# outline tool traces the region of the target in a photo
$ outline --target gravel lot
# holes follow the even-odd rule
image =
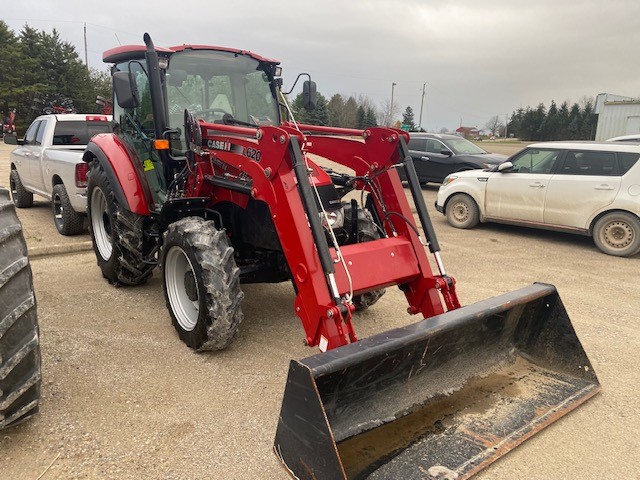
[[[158,273],[143,287],[114,289],[103,280],[92,252],[87,251],[88,234],[66,239],[54,231],[49,206],[44,200],[32,209],[19,211],[31,251],[42,339],[43,381],[41,414],[24,424],[0,433],[0,480],[37,479],[44,472],[43,479],[203,479],[289,479],[271,451],[289,360],[317,353],[302,345],[303,330],[293,313],[293,291],[289,284],[246,286],[245,319],[238,340],[222,353],[194,354],[181,343],[168,320]],[[601,254],[589,238],[499,225],[483,225],[470,231],[453,229],[432,207],[438,186],[427,186],[423,192],[442,246],[442,256],[449,273],[457,278],[460,301],[467,304],[539,281],[555,284],[603,386],[603,392],[478,475],[479,479],[518,478],[525,479],[574,478],[593,479],[640,478],[637,456],[640,449],[640,402],[638,397],[640,337],[640,257],[618,258]],[[406,302],[399,291],[393,287],[374,308],[356,316],[355,327],[361,337],[419,320],[406,314]],[[8,154],[11,147],[0,144],[0,184],[8,185]],[[522,146],[485,142],[482,147],[504,153]],[[81,250],[72,254],[60,255],[67,250]]]

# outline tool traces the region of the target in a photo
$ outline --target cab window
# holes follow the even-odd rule
[[[34,145],[35,143],[36,136],[39,126],[43,123],[42,119],[41,121],[35,122],[30,126],[25,135],[24,141],[24,145]]]
[[[409,141],[408,145],[408,149],[411,150],[425,152],[426,150],[426,139],[422,138],[411,138]]]

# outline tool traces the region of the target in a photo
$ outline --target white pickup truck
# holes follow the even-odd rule
[[[23,140],[18,141],[19,146],[10,153],[10,187],[13,200],[17,208],[27,208],[33,206],[33,195],[37,194],[51,200],[55,225],[60,234],[69,235],[81,233],[84,229],[87,206],[86,190],[88,165],[82,161],[84,150],[91,137],[111,130],[111,116],[88,114],[67,114],[63,115],[43,115],[35,119],[28,129]]]

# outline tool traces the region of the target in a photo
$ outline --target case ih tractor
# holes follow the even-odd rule
[[[103,276],[114,285],[142,284],[159,265],[168,310],[180,338],[195,351],[223,349],[233,341],[242,318],[243,283],[292,281],[295,292],[293,310],[303,324],[305,343],[324,352],[291,364],[273,449],[294,478],[466,478],[598,392],[599,384],[554,287],[538,284],[460,309],[453,278],[447,276],[407,146],[408,134],[389,128],[354,130],[296,124],[282,92],[279,62],[243,50],[197,45],[156,48],[147,34],[144,46],[122,46],[106,52],[103,61],[112,64],[115,133],[95,136],[83,157],[90,165],[88,196],[92,242]],[[420,322],[358,341],[354,326],[354,311],[375,304],[385,289],[396,284],[407,298],[408,311],[426,318]],[[417,211],[419,230],[396,170],[403,170]],[[314,154],[344,167],[350,175],[322,168],[310,158]],[[307,80],[303,89],[306,106],[315,103],[315,85]],[[425,247],[430,250],[437,273],[433,273]]]

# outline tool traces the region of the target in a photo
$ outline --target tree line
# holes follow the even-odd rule
[[[317,102],[315,110],[308,110],[304,108],[302,92],[295,97],[291,105],[292,111],[297,122],[305,124],[346,128],[362,129],[378,125],[375,109],[370,99],[366,97],[360,96],[356,99],[353,95],[346,98],[339,94],[335,94],[327,101],[326,97],[319,93],[317,95]]]
[[[25,25],[17,35],[4,21],[0,20],[0,43],[2,50],[0,57],[0,113],[3,119],[7,116],[10,109],[16,109],[16,124],[19,134],[23,134],[35,113],[31,108],[35,96],[57,94],[71,98],[79,112],[100,112],[100,107],[95,103],[97,95],[111,97],[111,80],[109,74],[93,69],[89,70],[79,56],[74,45],[61,39],[59,34],[55,29],[50,33]]]
[[[522,140],[531,141],[578,140],[594,140],[597,120],[592,99],[586,98],[579,103],[575,103],[570,107],[567,101],[563,102],[559,108],[553,100],[548,110],[542,102],[535,108],[520,108],[513,113],[507,127],[508,136],[512,134]]]

